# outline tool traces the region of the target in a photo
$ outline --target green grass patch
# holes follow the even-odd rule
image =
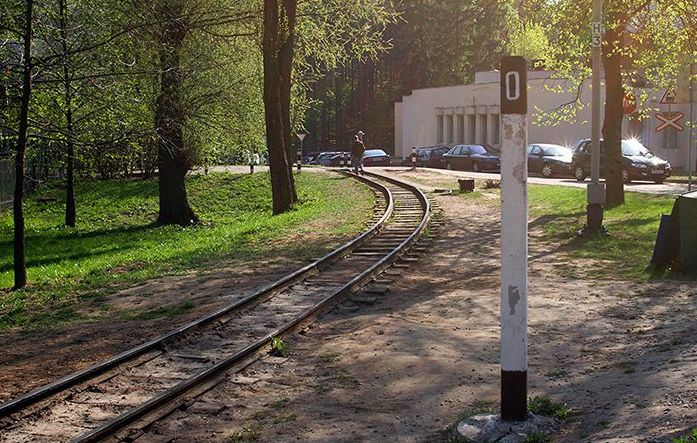
[[[531,413],[562,419],[566,419],[571,415],[572,409],[561,403],[555,402],[552,398],[546,395],[532,397],[528,401],[528,407]]]
[[[697,443],[697,429],[694,429],[687,434],[671,440],[672,443]]]
[[[593,260],[601,262],[582,270],[589,277],[603,279],[644,279],[650,277],[646,269],[650,261],[661,215],[670,213],[674,202],[674,197],[630,192],[625,193],[626,204],[605,210],[604,224],[610,232],[609,236],[600,235],[587,238],[578,238],[577,231],[585,225],[586,211],[586,189],[559,186],[537,185],[529,185],[530,229],[541,228],[545,239],[558,243],[572,258]]]
[[[191,205],[202,221],[199,225],[188,227],[153,225],[158,209],[158,189],[156,180],[79,181],[77,188],[77,228],[64,227],[64,191],[58,183],[46,184],[25,202],[29,288],[19,291],[0,290],[0,329],[18,326],[38,326],[79,319],[72,307],[77,299],[96,301],[119,288],[159,276],[218,269],[227,262],[246,263],[286,256],[301,261],[327,251],[337,240],[352,236],[361,231],[372,207],[373,195],[368,189],[349,178],[316,173],[296,175],[300,203],[289,213],[272,217],[269,174],[239,175],[227,173],[217,173],[187,177],[187,189]],[[12,261],[12,220],[10,212],[5,211],[0,219],[0,288],[8,288],[13,284]],[[181,307],[141,314],[148,318],[177,315],[191,308]],[[310,235],[315,241],[306,241]]]

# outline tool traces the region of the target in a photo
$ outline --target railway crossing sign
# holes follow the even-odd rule
[[[633,93],[629,92],[625,96],[623,100],[623,109],[625,115],[630,115],[634,113],[637,109],[637,98]]]
[[[678,122],[684,117],[684,113],[679,112],[677,113],[658,113],[654,116],[662,123],[656,127],[656,132],[661,132],[668,128],[672,128],[682,132],[685,128]]]
[[[660,104],[670,105],[671,104],[675,104],[677,99],[677,95],[675,89],[671,87],[671,88],[666,89],[666,90],[660,102]]]

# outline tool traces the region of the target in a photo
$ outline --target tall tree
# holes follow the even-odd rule
[[[620,5],[621,1],[611,0],[607,4],[606,9],[608,28],[604,38],[603,51],[603,63],[605,75],[606,100],[604,110],[604,120],[602,130],[604,143],[606,191],[606,205],[613,206],[624,204],[624,181],[622,175],[622,155],[621,151],[622,133],[622,123],[624,118],[623,103],[625,92],[622,70],[623,64],[623,45],[625,41],[625,34],[630,14],[625,5]]]
[[[32,80],[32,39],[33,11],[34,5],[33,0],[26,0],[25,7],[25,19],[23,37],[22,95],[15,158],[15,186],[13,208],[14,236],[14,289],[20,289],[25,287],[27,283],[26,264],[25,225],[23,208],[24,196],[25,169],[25,156],[27,143],[29,107],[31,98]]]
[[[268,147],[273,201],[273,214],[279,214],[290,210],[296,198],[293,178],[290,166],[289,155],[291,151],[290,102],[291,80],[294,49],[294,41],[297,7],[297,0],[264,0],[263,43],[264,87],[264,99],[267,143]]]
[[[71,67],[68,43],[67,0],[59,0],[59,24],[62,55],[61,60],[63,80],[64,96],[64,110],[66,134],[65,133],[66,156],[66,167],[67,171],[66,182],[66,193],[65,224],[71,227],[75,227],[76,217],[75,192],[75,145],[74,140],[72,91],[70,67]]]
[[[639,99],[644,102],[648,100],[647,88],[664,88],[673,86],[685,60],[697,57],[694,46],[691,42],[695,33],[693,16],[697,13],[697,4],[692,0],[605,0],[604,5],[604,21],[605,33],[602,44],[606,99],[604,107],[603,137],[604,141],[606,188],[606,203],[611,206],[624,204],[624,192],[621,156],[621,147],[623,115],[623,100],[627,91],[643,87]],[[584,107],[580,102],[580,84],[591,75],[589,66],[591,6],[590,2],[578,0],[561,0],[547,6],[549,18],[546,28],[553,52],[547,65],[575,81],[569,89],[577,92],[576,99],[564,109],[560,109],[551,120],[560,119],[574,122],[577,110]],[[646,109],[645,116],[650,115],[650,109]]]
[[[189,204],[185,184],[185,177],[191,167],[191,161],[184,145],[184,127],[186,119],[182,96],[183,75],[182,68],[182,54],[186,38],[191,26],[185,13],[186,2],[182,0],[158,0],[155,4],[156,14],[165,19],[158,32],[159,53],[160,89],[155,112],[159,177],[159,223],[186,225],[199,221]]]

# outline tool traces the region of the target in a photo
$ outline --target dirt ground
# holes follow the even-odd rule
[[[280,255],[264,262],[246,263],[230,263],[213,271],[191,273],[183,276],[167,276],[116,292],[103,299],[88,301],[76,307],[80,315],[93,321],[74,323],[38,330],[24,330],[12,329],[0,332],[0,402],[9,399],[157,337],[172,329],[190,322],[203,315],[253,293],[257,289],[307,264],[312,257],[292,257]],[[330,243],[324,239],[316,245],[329,251],[346,239],[333,239]],[[176,315],[163,313],[157,314],[158,310],[180,310]],[[154,318],[147,318],[148,313],[155,313]]]
[[[366,441],[435,442],[450,440],[445,430],[474,405],[497,404],[499,392],[498,317],[499,280],[498,207],[455,196],[437,197],[447,222],[422,258],[406,272],[393,273],[390,291],[371,304],[346,303],[301,333],[288,338],[290,354],[287,359],[272,358],[259,362],[224,382],[185,411],[178,411],[157,427],[141,441],[269,441],[347,442]],[[573,416],[560,424],[552,439],[557,442],[662,442],[697,424],[697,404],[695,326],[697,291],[694,282],[641,282],[569,280],[554,270],[569,261],[531,232],[530,271],[529,395],[548,395],[574,409]],[[428,173],[417,176],[415,182],[443,187],[443,179]]]
[[[389,271],[390,290],[372,303],[345,303],[303,331],[287,338],[289,358],[266,357],[238,374],[229,374],[225,381],[183,411],[177,411],[138,441],[305,442],[448,442],[447,428],[474,405],[497,405],[499,385],[499,307],[499,213],[495,203],[454,196],[435,197],[444,211],[445,225],[411,268]],[[547,394],[574,409],[573,416],[560,424],[553,437],[556,442],[664,442],[697,424],[697,348],[695,344],[697,285],[693,282],[640,282],[577,280],[562,276],[570,266],[585,267],[590,263],[571,262],[552,245],[541,241],[533,230],[530,241],[529,395]],[[102,335],[103,347],[84,354],[86,359],[105,356],[146,331],[135,322],[90,332],[88,325],[48,337],[12,342],[12,337],[1,335],[3,385],[18,386],[28,382],[30,373],[50,370],[46,355],[62,373],[86,339],[85,332]],[[444,186],[443,178],[427,172],[411,179],[426,189]],[[198,290],[188,284],[207,285],[207,278],[180,282],[182,290]],[[228,284],[224,275],[216,275],[218,291]],[[205,310],[201,306],[184,316],[191,318]],[[153,292],[161,287],[160,282],[151,282]],[[244,282],[250,289],[259,279]]]

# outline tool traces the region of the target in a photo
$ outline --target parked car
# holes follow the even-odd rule
[[[444,146],[434,146],[430,147],[421,147],[416,149],[416,165],[420,167],[440,168],[444,167],[442,160],[443,155],[449,151],[449,148]],[[411,166],[411,156],[408,156],[406,163],[407,165]]]
[[[391,163],[389,155],[384,151],[380,149],[374,149],[370,150],[366,150],[363,155],[363,166],[389,166]]]
[[[321,152],[311,161],[307,164],[313,164],[325,166],[332,166],[332,159],[340,154],[333,151],[331,152]]]
[[[561,145],[534,143],[527,146],[528,164],[528,171],[534,173],[540,173],[543,177],[564,176],[568,176],[572,171],[572,167],[573,152],[568,148]]]
[[[349,166],[351,163],[351,154],[348,152],[338,151],[335,156],[330,158],[329,160],[330,164],[329,166],[341,166],[341,160],[343,156],[344,164],[345,166]]]
[[[313,164],[314,159],[322,152],[308,152],[310,153],[306,153],[303,157],[303,163],[306,164]]]
[[[488,145],[454,145],[447,153],[442,156],[442,161],[446,168],[456,170],[467,170],[475,172],[490,170],[496,171],[500,170],[500,154],[498,150],[492,146]]]
[[[654,155],[641,143],[635,139],[623,139],[621,144],[622,160],[622,175],[624,183],[628,183],[634,180],[649,180],[658,183],[663,183],[671,174],[671,165],[666,161]],[[583,139],[576,143],[573,152],[572,167],[575,178],[579,181],[583,181],[590,175],[591,161],[591,139]],[[601,156],[600,160],[601,166],[601,175],[604,175],[604,143],[601,139],[600,146]]]

